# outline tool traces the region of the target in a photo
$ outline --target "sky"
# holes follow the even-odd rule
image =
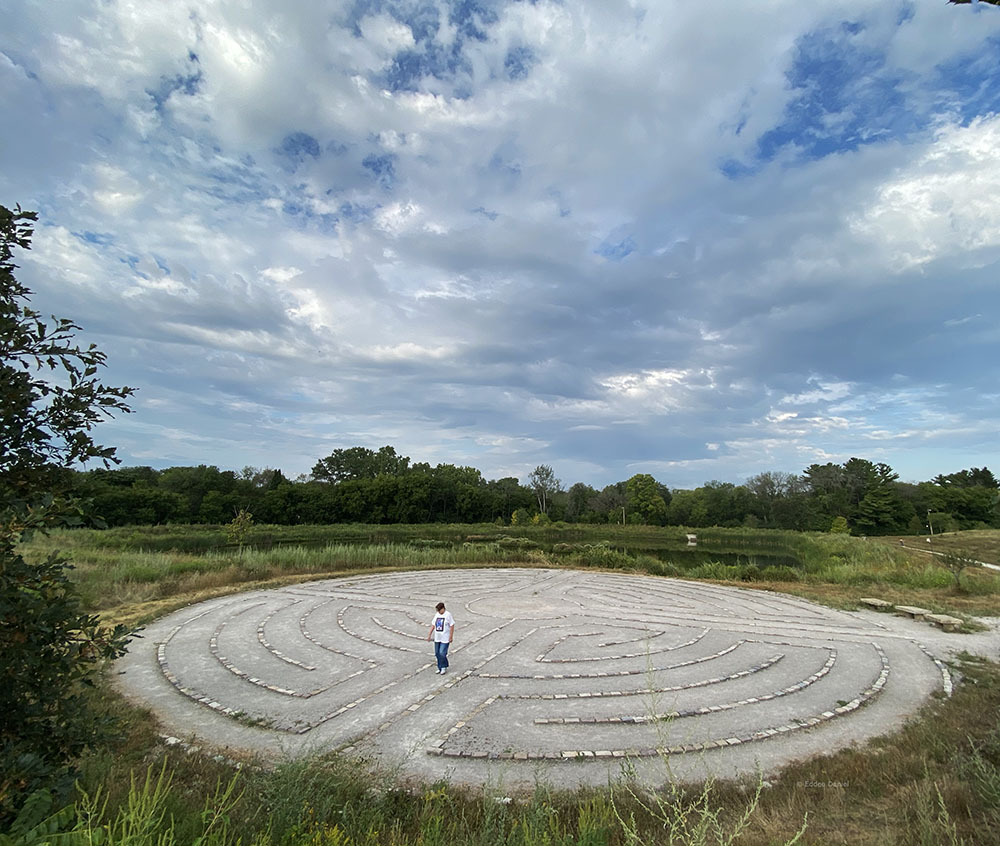
[[[647,472],[674,489],[861,457],[890,464],[905,482],[1000,462],[1000,10],[976,3],[769,0],[765,2],[398,0],[290,3],[285,0],[60,0],[0,0],[0,204],[39,212],[32,250],[17,258],[36,309],[75,320],[108,356],[107,383],[136,387],[132,413],[101,425],[98,440],[115,445],[125,465],[277,467],[293,478],[339,447],[391,445],[413,461],[477,466],[486,478],[519,477],[546,463],[567,486],[579,480],[598,487]]]

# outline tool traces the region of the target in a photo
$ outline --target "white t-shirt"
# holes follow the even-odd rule
[[[432,622],[432,626],[434,630],[434,642],[449,642],[451,639],[451,631],[455,624],[452,614],[446,610],[445,612],[437,614]]]

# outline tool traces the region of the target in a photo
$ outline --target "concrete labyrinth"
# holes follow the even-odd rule
[[[895,728],[935,689],[951,689],[946,668],[888,617],[834,611],[790,596],[660,578],[540,569],[485,569],[391,574],[323,581],[206,601],[149,625],[120,663],[121,681],[128,693],[149,703],[171,733],[220,746],[293,754],[338,748],[368,754],[420,777],[480,781],[501,770],[506,782],[533,782],[541,768],[557,784],[601,783],[625,761],[653,778],[666,760],[673,775],[688,777],[772,769],[796,758],[823,753]],[[457,621],[449,675],[438,676],[426,636],[436,601],[444,600]]]

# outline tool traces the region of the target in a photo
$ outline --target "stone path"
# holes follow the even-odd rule
[[[784,595],[661,578],[542,569],[480,569],[387,574],[332,580],[225,597],[186,608],[150,625],[119,664],[121,685],[130,695],[151,705],[169,733],[217,746],[293,755],[339,747],[374,756],[407,776],[532,784],[539,776],[559,786],[606,783],[626,763],[648,779],[770,771],[793,759],[824,753],[896,728],[935,690],[951,691],[948,669],[896,617],[840,612]],[[425,640],[435,604],[445,600],[457,623],[449,675],[436,675],[432,647]]]

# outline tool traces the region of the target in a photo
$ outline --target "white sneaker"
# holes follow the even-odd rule
[[[441,674],[445,674],[447,672],[447,668],[442,668],[440,672]]]
[[[436,674],[440,674],[444,671],[443,670],[439,668],[435,670]]]

